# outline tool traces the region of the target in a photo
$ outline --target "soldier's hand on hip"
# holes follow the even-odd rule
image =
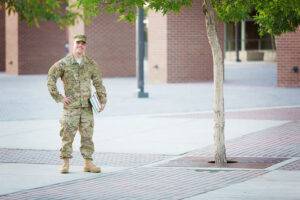
[[[65,106],[71,103],[71,98],[69,97],[64,97],[63,102]]]

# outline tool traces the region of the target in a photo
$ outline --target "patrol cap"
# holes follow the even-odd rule
[[[86,41],[87,37],[85,35],[79,34],[80,35],[75,35],[74,38],[75,42],[81,41],[86,43]]]

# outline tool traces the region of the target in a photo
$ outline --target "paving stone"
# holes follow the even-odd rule
[[[295,121],[284,124],[280,126],[274,127],[253,133],[245,135],[241,137],[231,140],[226,143],[226,152],[228,157],[256,157],[279,158],[283,158],[300,157],[300,136],[299,132],[300,128],[300,121]],[[190,152],[186,155],[190,155],[206,157],[213,157],[213,146],[208,146],[208,147]]]
[[[49,150],[40,150],[20,149],[16,149],[0,148],[0,163],[16,163],[39,164],[46,164],[57,165],[62,163],[59,157],[59,151]],[[98,165],[103,165],[117,167],[133,167],[140,166],[166,159],[171,157],[171,156],[160,154],[139,154],[117,153],[94,153],[94,162]],[[71,165],[82,165],[83,160],[79,152],[73,152],[73,159],[71,159]]]
[[[273,165],[281,162],[285,160],[287,160],[287,158],[276,158],[254,157],[229,157],[226,159],[230,162],[223,166],[221,167],[224,168],[235,168],[260,169],[264,169]],[[157,165],[163,167],[187,167],[214,168],[219,168],[214,163],[209,162],[214,160],[213,158],[194,156],[184,156],[186,157],[181,157],[177,159],[171,160],[165,163]]]
[[[288,171],[300,170],[300,160],[296,160],[298,161],[295,161],[284,166],[278,169],[283,170],[290,170]]]
[[[247,170],[243,171],[200,171],[187,169],[159,168],[149,168],[143,167],[136,169],[128,170],[126,172],[119,172],[114,174],[91,179],[72,181],[66,183],[58,184],[40,188],[23,191],[1,196],[0,199],[16,199],[20,200],[27,199],[35,200],[51,199],[55,200],[62,199],[88,199],[114,200],[125,199],[137,199],[141,200],[156,199],[181,199],[193,196],[227,186],[232,184],[242,182],[266,173],[262,170],[251,171]]]

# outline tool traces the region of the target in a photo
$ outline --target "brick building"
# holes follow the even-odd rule
[[[277,38],[276,37],[277,55],[277,72],[278,76],[277,83],[278,81],[278,86],[283,87],[300,87],[300,71],[299,73],[300,67],[300,27],[296,32],[283,34],[283,35]]]
[[[165,16],[161,14],[153,12],[150,12],[148,16],[148,57],[149,75],[151,82],[166,82],[170,83],[181,82],[190,82],[207,81],[213,79],[213,64],[210,46],[209,45],[206,32],[205,17],[202,11],[202,3],[199,1],[195,1],[191,7],[183,9],[180,14],[169,14]],[[223,44],[223,25],[219,24],[217,28],[219,35],[220,43]]]
[[[73,45],[67,43],[72,42],[73,34],[84,33],[88,36],[88,53],[101,67],[105,77],[128,76],[135,76],[135,25],[117,21],[117,17],[113,15],[103,14],[97,17],[90,26],[78,27],[71,27],[65,30],[60,29],[57,25],[51,22],[45,22],[41,23],[39,28],[35,27],[29,27],[26,23],[19,20],[17,15],[4,15],[1,11],[0,26],[0,35],[1,49],[0,53],[1,59],[1,66],[0,70],[10,74],[45,74],[53,63],[65,56],[68,52],[68,47]]]
[[[6,14],[5,19],[5,43],[3,46],[5,50],[5,72],[9,74],[42,74],[47,73],[48,69],[52,64],[66,53],[64,46],[66,42],[66,36],[65,31],[61,30],[53,23],[49,22],[41,24],[39,28],[35,27],[29,27],[25,22],[21,22],[16,14],[10,15]]]
[[[75,33],[85,33],[88,37],[89,46],[88,49],[88,54],[94,58],[101,66],[105,77],[118,77],[135,76],[136,72],[136,64],[135,57],[136,53],[135,40],[135,25],[123,22],[117,22],[116,15],[102,14],[95,19],[91,25],[87,26],[82,24],[77,27],[66,30],[62,30],[56,27],[56,25],[49,22],[42,24],[40,28],[30,28],[24,23],[19,21],[17,17],[5,15],[3,11],[0,11],[0,43],[2,48],[0,50],[0,70],[12,74],[43,74],[47,72],[52,63],[64,56],[67,52],[66,45],[71,41],[72,37]],[[166,83],[207,81],[213,79],[213,67],[211,52],[207,38],[204,17],[201,6],[201,1],[195,1],[191,7],[183,9],[180,14],[169,14],[164,16],[160,14],[149,11],[147,19],[148,68],[147,73],[150,83]],[[278,68],[278,86],[289,87],[300,87],[299,73],[297,70],[300,65],[300,60],[297,55],[299,50],[300,43],[300,29],[297,32],[285,34],[276,39],[276,45]],[[224,34],[226,42],[225,49],[227,49],[228,31],[228,27],[220,23],[217,27],[221,45],[224,44]],[[243,32],[246,39],[247,33]],[[243,48],[247,48],[246,42]]]
[[[85,26],[85,33],[87,36],[89,41],[89,45],[87,49],[89,55],[92,57],[102,66],[105,77],[120,77],[135,76],[136,67],[135,36],[135,26],[136,25],[124,22],[119,22],[117,16],[105,14],[102,14],[96,18],[90,26]]]

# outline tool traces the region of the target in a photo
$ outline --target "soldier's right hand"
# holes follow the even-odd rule
[[[65,106],[71,103],[71,98],[69,97],[64,97],[63,100],[63,102]]]

